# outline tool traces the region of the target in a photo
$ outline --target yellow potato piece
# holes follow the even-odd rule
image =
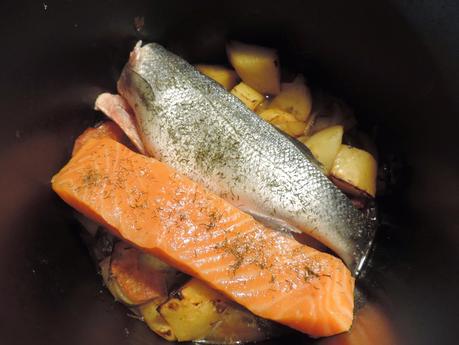
[[[209,288],[202,282],[196,279],[192,279],[181,288],[180,292],[180,298],[173,297],[159,307],[159,313],[170,326],[178,341],[188,341],[202,339],[212,330],[215,324],[221,318],[217,307],[219,302],[226,299],[217,292]]]
[[[237,83],[238,77],[235,71],[226,67],[218,65],[212,65],[200,64],[195,66],[201,73],[205,75],[214,80],[220,84],[227,90],[232,89]]]
[[[279,110],[275,109],[264,109],[266,110],[262,110],[258,115],[263,119],[268,122],[269,122],[276,118],[279,114]]]
[[[274,125],[278,128],[287,134],[291,136],[296,137],[303,135],[306,127],[306,125],[304,122],[296,121],[294,122],[287,122],[276,124]]]
[[[249,109],[253,110],[262,103],[265,99],[263,95],[243,82],[241,82],[232,89],[231,93],[240,99]]]
[[[324,168],[324,172],[327,174],[329,173],[332,167],[342,142],[343,133],[344,131],[342,126],[332,126],[316,133],[310,137],[303,141],[303,142],[310,150],[316,159],[321,163]]]
[[[292,115],[282,110],[278,109],[265,109],[259,113],[259,116],[265,120],[266,121],[272,124],[278,124],[288,122],[297,122],[296,118]]]
[[[371,154],[365,151],[346,145],[341,145],[332,167],[331,171],[331,175],[354,186],[359,189],[374,197],[376,192],[377,162]]]
[[[244,82],[262,94],[270,94],[275,95],[280,92],[280,83],[279,60],[276,50],[272,49],[233,41],[227,45],[227,52],[229,60],[239,76]]]
[[[288,113],[284,112],[283,112],[279,114],[280,115],[274,118],[274,119],[270,121],[271,124],[276,125],[284,123],[298,122],[294,116]]]
[[[177,297],[171,297],[157,309],[162,319],[158,319],[153,310],[152,314],[155,325],[161,325],[161,329],[168,329],[164,325],[171,327],[171,332],[179,341],[206,340],[214,343],[228,343],[236,341],[247,342],[263,340],[273,332],[273,324],[267,321],[260,323],[258,318],[253,314],[230,301],[224,296],[211,288],[201,281],[193,278],[181,287]]]
[[[271,101],[269,98],[265,97],[263,101],[263,102],[260,103],[255,110],[256,113],[259,114],[268,108]]]
[[[241,343],[261,341],[269,337],[271,331],[270,326],[267,322],[261,324],[257,321],[257,317],[246,311],[229,305],[220,315],[220,322],[217,323],[215,327],[204,339],[210,342],[217,344],[234,343],[241,342]]]
[[[316,115],[315,113],[311,113],[308,118],[306,122],[306,128],[304,132],[304,136],[308,137],[312,134],[312,130],[314,126],[316,119]]]
[[[294,115],[298,121],[302,121],[306,122],[311,112],[312,102],[311,95],[309,89],[305,84],[303,76],[298,75],[292,83],[282,83],[281,91],[272,101],[269,107],[272,108],[278,108]]]
[[[304,144],[306,144],[306,142],[308,139],[309,138],[305,135],[300,135],[302,136],[297,137],[297,140]]]
[[[150,329],[165,339],[169,341],[176,341],[177,339],[171,327],[161,315],[157,310],[162,301],[163,300],[154,300],[141,306],[138,309],[144,320]]]
[[[104,282],[105,285],[113,296],[115,300],[124,304],[131,306],[135,305],[135,303],[125,295],[122,289],[119,285],[116,280],[111,277],[110,264],[111,258],[107,257],[99,263],[99,265]]]

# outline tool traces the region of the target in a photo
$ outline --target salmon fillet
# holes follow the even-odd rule
[[[85,130],[75,141],[72,153],[72,156],[76,154],[82,146],[92,139],[110,138],[118,142],[125,144],[130,144],[126,136],[122,130],[117,124],[112,121],[106,121],[96,127],[90,127]]]
[[[180,270],[205,282],[260,317],[276,321],[315,337],[327,336],[347,331],[353,322],[354,280],[346,266],[339,259],[299,243],[287,234],[264,227],[250,216],[159,161],[133,152],[113,139],[97,139],[88,141],[59,173],[52,178],[52,188],[65,201],[79,211],[106,227],[117,236],[144,251],[154,255]]]

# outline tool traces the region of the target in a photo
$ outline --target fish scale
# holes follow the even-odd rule
[[[323,173],[306,148],[301,148],[294,141],[260,118],[218,84],[200,73],[184,60],[157,44],[151,43],[143,46],[139,43],[134,49],[118,81],[118,91],[127,101],[135,113],[139,132],[147,152],[219,195],[237,207],[274,220],[279,220],[311,236],[335,252],[344,261],[354,274],[358,273],[369,251],[375,232],[375,227],[371,219],[354,207],[351,202]]]

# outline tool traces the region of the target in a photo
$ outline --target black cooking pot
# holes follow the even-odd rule
[[[1,19],[2,42],[0,83],[2,120],[0,142],[1,182],[0,247],[0,289],[1,293],[0,326],[2,344],[154,344],[165,343],[148,330],[144,324],[128,317],[125,308],[116,304],[104,288],[78,235],[78,228],[71,211],[50,190],[50,177],[65,163],[76,135],[99,117],[92,109],[95,96],[102,91],[114,91],[115,81],[131,47],[137,39],[159,42],[193,62],[220,62],[224,60],[224,43],[229,37],[279,47],[283,64],[304,72],[314,89],[323,89],[351,103],[364,127],[376,129],[383,174],[390,188],[379,197],[381,221],[372,258],[360,286],[370,302],[378,306],[380,316],[377,323],[366,323],[363,330],[370,332],[383,322],[395,333],[399,344],[455,344],[459,322],[459,286],[458,253],[459,245],[458,132],[459,102],[454,90],[459,90],[459,2],[444,0],[432,2],[395,1],[150,1],[134,0],[122,2],[103,0],[98,1],[40,0],[2,4]],[[308,343],[313,341],[295,333],[274,343]],[[388,338],[382,333],[371,344],[382,344]],[[343,343],[345,338],[341,337],[334,344]]]

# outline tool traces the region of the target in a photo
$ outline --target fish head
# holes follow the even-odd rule
[[[173,54],[157,43],[150,43],[142,46],[142,42],[140,40],[131,52],[129,59],[124,67],[117,85],[118,91],[121,96],[131,103],[139,96],[142,103],[147,105],[155,102],[153,95],[163,93],[169,89],[173,89],[177,84],[176,80],[186,62]]]
[[[154,118],[161,110],[161,102],[157,102],[157,95],[162,86],[162,82],[166,77],[164,72],[161,68],[162,64],[160,60],[164,58],[156,54],[165,48],[153,43],[142,46],[140,40],[130,54],[129,60],[124,67],[117,83],[118,92],[129,105],[132,109],[135,116],[135,120],[139,135],[148,154],[155,157],[160,158],[154,147],[150,143],[148,137],[152,135]]]
[[[147,79],[152,73],[146,73],[146,64],[149,60],[149,53],[151,50],[141,46],[141,41],[139,41],[130,54],[129,60],[123,69],[117,84],[118,93],[128,102],[133,109],[135,114],[143,113],[139,110],[147,110],[150,105],[154,102],[154,93]]]

